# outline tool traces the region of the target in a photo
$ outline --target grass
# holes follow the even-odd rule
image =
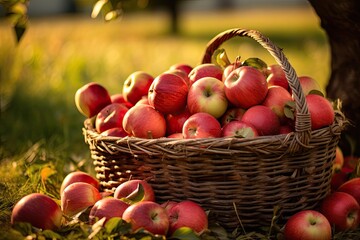
[[[146,13],[125,14],[122,21],[105,23],[100,20],[93,20],[88,16],[66,16],[46,18],[30,19],[29,28],[19,45],[15,45],[15,39],[10,25],[2,21],[0,25],[0,75],[1,119],[0,137],[0,235],[10,229],[10,216],[13,205],[23,196],[32,192],[44,192],[59,200],[57,189],[67,172],[79,169],[93,173],[89,151],[83,140],[81,129],[84,119],[76,109],[74,102],[75,91],[84,84],[93,81],[99,82],[109,89],[111,94],[121,92],[123,82],[129,74],[137,70],[144,70],[155,76],[165,70],[174,63],[183,62],[193,65],[199,64],[208,41],[219,32],[236,27],[254,29],[261,31],[283,49],[290,62],[300,75],[310,75],[317,79],[325,88],[329,73],[329,49],[324,32],[320,29],[318,19],[310,7],[289,9],[240,9],[235,11],[185,13],[182,17],[179,35],[168,35],[168,23],[165,13],[150,14]],[[256,56],[270,64],[275,62],[268,53],[253,41],[246,39],[234,39],[224,44],[230,58],[240,55],[244,58]]]

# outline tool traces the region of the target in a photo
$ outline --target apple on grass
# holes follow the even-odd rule
[[[330,223],[325,216],[321,213],[317,211],[311,210],[303,210],[298,212],[290,217],[287,221],[284,228],[284,236],[285,240],[331,240],[332,236],[332,232]]]
[[[204,77],[212,77],[217,79],[220,81],[222,81],[223,69],[219,66],[212,63],[206,63],[195,66],[189,74],[189,78],[190,86],[200,79]]]
[[[257,131],[253,125],[240,121],[232,121],[228,123],[222,128],[222,136],[225,137],[229,137],[246,138],[250,138],[257,137],[258,135]]]
[[[356,177],[349,180],[348,180],[340,186],[337,190],[339,192],[344,192],[349,194],[353,196],[357,201],[360,206],[360,177]]]
[[[109,129],[114,128],[122,128],[122,122],[125,114],[128,110],[128,109],[125,105],[117,103],[112,103],[103,108],[97,115],[95,121],[95,127],[98,133],[101,133]]]
[[[22,222],[26,222],[37,228],[44,229],[55,230],[61,227],[62,219],[62,212],[58,204],[53,199],[46,195],[39,193],[32,193],[25,196],[16,203],[12,211],[11,220],[11,224],[14,224]]]
[[[212,138],[220,137],[221,135],[221,126],[218,120],[210,114],[202,112],[200,112],[192,115],[186,120],[183,126],[182,132],[183,136],[185,139],[196,138],[209,138],[214,137]]]
[[[173,205],[168,211],[170,225],[168,234],[170,236],[177,230],[183,227],[188,227],[194,231],[198,236],[205,232],[208,228],[208,220],[207,215],[203,208],[198,204],[189,200],[185,200]]]
[[[320,212],[325,215],[328,220],[332,226],[334,226],[336,231],[344,231],[358,228],[359,222],[360,212],[360,207],[358,203],[354,197],[348,193],[336,191],[327,196],[320,204]]]
[[[88,118],[92,118],[102,109],[107,105],[111,104],[111,99],[109,93],[106,88],[99,84],[94,82],[92,82],[84,85],[76,91],[75,96],[75,103],[78,111]]]
[[[126,132],[131,136],[142,138],[154,139],[157,138],[165,137],[166,133],[166,121],[164,115],[159,112],[149,105],[145,104],[136,104],[135,106],[128,110],[123,119],[123,127]]]
[[[80,213],[85,210],[89,207],[93,206],[98,200],[102,199],[102,195],[100,194],[99,190],[92,185],[84,182],[77,182],[69,185],[65,188],[61,194],[61,209],[66,216],[72,217]]]
[[[132,230],[135,232],[141,229],[143,229],[153,234],[157,234],[161,235],[166,236],[169,228],[169,219],[167,214],[164,208],[159,204],[155,202],[151,201],[142,201],[131,205],[125,210],[123,214],[122,219],[131,224]]]
[[[251,107],[262,103],[266,96],[268,91],[268,87],[265,76],[261,72],[255,68],[250,66],[243,66],[236,69],[225,79],[224,86],[226,96],[229,101],[232,105],[246,109]]]
[[[154,79],[155,78],[146,72],[142,71],[136,71],[129,75],[127,79],[124,82],[122,93],[123,96],[126,101],[129,102],[134,105],[144,96],[146,96],[151,85]]]
[[[284,110],[286,106],[287,103],[290,102],[294,101],[292,97],[288,91],[282,87],[278,86],[273,86],[268,88],[268,92],[263,102],[262,101],[262,105],[269,107],[278,117],[280,121],[280,123],[285,123],[287,119],[286,114],[285,116]]]
[[[144,180],[138,179],[132,179],[127,181],[120,184],[115,190],[114,194],[114,198],[121,199],[127,199],[133,201],[155,201],[155,195],[152,187],[149,183]]]
[[[160,112],[164,114],[174,114],[180,112],[184,110],[186,106],[187,97],[188,93],[188,85],[183,78],[175,74],[169,73],[163,73],[155,78],[149,89],[148,94],[148,100],[150,105]]]
[[[334,122],[335,116],[334,110],[330,102],[325,97],[318,95],[312,94],[310,94],[305,97],[310,115],[311,119],[311,129],[314,130],[322,128],[330,125]]]
[[[96,188],[97,189],[101,188],[100,187],[99,181],[96,178],[89,174],[85,172],[81,171],[73,171],[75,172],[71,172],[65,176],[60,187],[60,195],[66,187],[73,183],[78,182],[82,182],[90,184]]]
[[[242,118],[242,121],[251,125],[254,126],[260,136],[271,135],[275,135],[279,134],[280,128],[280,122],[278,116],[269,108],[265,106],[261,105],[257,105],[247,109]]]
[[[104,225],[110,218],[117,217],[122,217],[123,213],[130,205],[119,199],[111,197],[107,197],[102,199],[101,199],[94,204],[90,211],[89,216],[89,220],[90,224],[94,224],[96,221],[101,219],[105,217]]]
[[[226,111],[228,106],[228,101],[225,94],[224,87],[224,83],[215,78],[211,77],[203,77],[192,84],[189,90],[187,98],[187,106],[191,114],[202,112],[208,113],[216,118],[220,118]]]

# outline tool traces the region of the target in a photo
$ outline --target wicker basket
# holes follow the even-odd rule
[[[131,137],[120,138],[114,137],[103,137],[96,132],[89,121],[85,121],[83,132],[86,142],[89,146],[97,175],[103,189],[107,191],[113,191],[121,183],[131,178],[136,179],[146,179],[152,184],[159,202],[170,200],[178,201],[188,199],[197,202],[212,213],[223,227],[230,230],[240,226],[240,220],[244,227],[250,228],[270,225],[273,215],[274,206],[278,206],[281,210],[281,219],[285,220],[292,214],[300,210],[313,208],[329,193],[332,168],[332,161],[335,156],[335,150],[346,121],[342,113],[338,111],[332,125],[315,131],[311,131],[310,117],[304,95],[295,72],[281,50],[266,37],[257,31],[240,29],[232,29],[221,33],[209,42],[202,63],[210,62],[212,53],[225,41],[236,36],[252,38],[265,48],[284,69],[296,103],[296,114],[295,131],[289,134],[259,137],[251,139],[227,138],[192,139],[143,139]]]

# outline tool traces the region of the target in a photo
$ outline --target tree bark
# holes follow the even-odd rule
[[[348,155],[352,154],[360,157],[360,0],[343,0],[339,1],[329,0],[308,0],[321,20],[321,26],[325,31],[327,35],[331,51],[331,75],[326,89],[327,95],[330,99],[341,99],[343,107],[342,109],[345,115],[351,123],[351,124],[344,132],[339,144],[345,154]],[[355,143],[355,147],[351,146],[351,143]]]

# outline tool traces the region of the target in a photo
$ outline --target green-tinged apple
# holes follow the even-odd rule
[[[132,179],[127,181],[120,184],[115,190],[114,194],[114,198],[121,199],[125,198],[126,199],[130,200],[145,201],[155,201],[155,196],[154,191],[152,187],[149,183],[144,180],[136,179]],[[140,190],[139,185],[141,185],[141,189]]]
[[[276,64],[274,64],[267,67],[267,74],[268,74],[266,79],[268,84],[268,86],[280,86],[289,91],[289,86],[288,81],[286,77],[285,73],[280,65]]]
[[[280,122],[278,116],[268,107],[261,105],[257,105],[247,109],[242,118],[242,121],[251,125],[254,126],[260,136],[269,135],[275,135],[279,134],[280,128]]]
[[[18,201],[15,205],[12,211],[11,220],[11,224],[14,224],[22,222],[26,222],[37,228],[44,229],[55,230],[61,227],[62,219],[62,212],[58,204],[53,199],[46,195],[39,193],[32,193],[25,196]]]
[[[344,158],[343,153],[340,147],[338,145],[336,148],[336,152],[335,157],[333,161],[333,172],[337,172],[341,171],[342,167],[343,169],[344,162]]]
[[[186,120],[183,126],[182,132],[183,136],[185,139],[202,138],[213,138],[220,137],[221,135],[221,126],[218,120],[213,116],[207,113],[201,112],[192,115]]]
[[[344,231],[358,228],[359,222],[360,212],[360,207],[358,203],[354,197],[348,193],[336,191],[327,196],[320,204],[320,212],[325,215],[325,217],[329,220],[330,224],[334,227],[336,231]]]
[[[112,103],[103,108],[97,115],[95,121],[95,127],[98,133],[101,133],[109,129],[114,128],[122,128],[122,124],[124,116],[129,109],[124,105],[122,104],[116,103]]]
[[[360,177],[355,177],[351,179],[342,184],[336,191],[343,192],[347,193],[353,196],[357,201],[360,206]]]
[[[238,120],[236,121],[241,121],[242,117],[246,110],[242,108],[232,107],[233,108],[228,108],[224,114],[222,116],[220,121],[222,126],[224,126],[228,123],[232,121]]]
[[[126,132],[131,136],[142,138],[154,139],[157,138],[165,137],[166,133],[166,121],[164,115],[159,112],[153,107],[149,105],[143,104],[136,104],[135,106],[128,110],[123,119],[123,127]]]
[[[102,195],[100,194],[99,190],[92,185],[84,182],[76,182],[69,185],[65,188],[61,194],[61,209],[66,216],[72,217],[81,212],[94,205],[98,200],[102,199]]]
[[[251,125],[251,124],[236,120],[228,123],[222,128],[222,136],[225,137],[229,137],[246,138],[250,138],[257,137],[258,135],[257,131],[254,126]]]
[[[324,92],[317,81],[313,78],[309,76],[299,76],[298,79],[301,86],[303,92],[305,96],[306,96],[312,92],[313,91],[319,92],[325,95]]]
[[[190,85],[191,85],[200,79],[204,77],[212,77],[222,81],[223,70],[220,66],[210,63],[206,63],[202,64],[195,66],[189,74],[189,79]]]
[[[130,205],[119,199],[111,197],[108,197],[101,199],[94,204],[90,211],[89,216],[89,223],[93,225],[96,221],[101,219],[105,217],[105,219],[104,223],[106,223],[110,218],[117,217],[122,217],[123,213]]]
[[[228,106],[228,101],[226,97],[224,87],[224,83],[213,77],[203,77],[192,84],[189,90],[187,98],[187,106],[191,114],[202,112],[208,113],[216,118],[220,118],[226,111]]]
[[[90,184],[96,188],[97,189],[101,188],[100,187],[100,184],[98,180],[96,178],[89,174],[85,172],[81,171],[75,171],[67,174],[63,180],[61,185],[60,188],[60,195],[66,187],[73,183],[78,182],[82,182]]]
[[[169,219],[167,214],[164,208],[159,204],[155,202],[149,201],[142,201],[131,205],[125,210],[123,214],[122,219],[131,224],[132,230],[135,232],[141,229],[143,229],[153,234],[157,234],[161,235],[166,236],[168,231],[169,225]]]
[[[311,128],[312,130],[316,130],[330,125],[334,122],[335,116],[334,110],[330,102],[325,97],[318,95],[314,94],[310,94],[305,97],[310,115],[311,119]]]
[[[136,71],[129,75],[127,79],[124,82],[122,93],[123,96],[126,101],[129,102],[134,105],[144,96],[146,96],[151,85],[154,79],[154,77],[148,73],[143,71]]]
[[[114,94],[110,96],[111,98],[111,102],[114,103],[124,104],[127,108],[131,108],[133,105],[133,104],[125,100],[124,96],[120,93],[116,94]]]
[[[332,235],[331,226],[329,222],[325,216],[318,211],[310,210],[303,210],[298,212],[290,217],[287,221],[284,228],[284,236],[285,240],[332,240]]]
[[[265,76],[258,70],[256,68],[248,66],[243,66],[236,69],[226,78],[224,83],[225,87],[225,93],[227,98],[232,105],[246,109],[250,108],[252,106],[257,105],[262,103],[266,96],[268,91],[268,87]]]
[[[102,132],[101,133],[100,135],[105,137],[109,136],[114,137],[120,137],[122,138],[128,136],[128,135],[125,131],[122,126],[120,127],[111,128]]]
[[[167,136],[171,135],[175,133],[181,133],[184,123],[191,115],[187,107],[183,111],[177,114],[168,114],[165,116],[166,122],[166,134]]]
[[[208,228],[208,220],[207,215],[203,208],[198,204],[189,200],[185,200],[178,203],[171,207],[168,211],[170,225],[169,228],[169,235],[173,234],[176,230],[182,227],[188,227],[192,229],[196,234],[200,235],[205,232]]]
[[[75,103],[77,108],[79,112],[83,114],[85,117],[90,118],[94,117],[98,112],[106,106],[111,104],[111,98],[107,89],[98,83],[92,82],[84,85],[76,91],[75,96]]]
[[[188,89],[188,85],[183,78],[175,74],[171,73],[162,73],[155,78],[149,89],[148,94],[148,101],[150,105],[160,112],[164,114],[175,114],[180,112],[184,110],[186,106],[187,97],[189,88]]]
[[[263,105],[268,107],[277,115],[279,119],[282,124],[286,122],[287,118],[284,112],[284,109],[287,103],[290,102],[294,101],[291,95],[287,90],[282,87],[278,86],[273,86],[268,88],[268,92],[262,104]]]

